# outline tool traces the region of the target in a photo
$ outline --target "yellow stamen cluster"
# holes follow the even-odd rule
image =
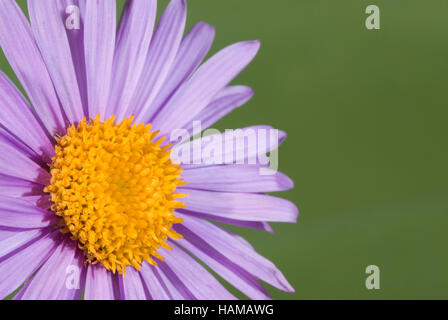
[[[101,123],[98,117],[89,123],[84,119],[77,127],[69,127],[65,136],[57,138],[56,154],[51,163],[51,183],[45,190],[50,193],[53,204],[52,209],[61,219],[62,233],[71,233],[71,237],[85,253],[87,262],[95,264],[99,262],[109,270],[123,274],[127,266],[133,266],[139,270],[143,260],[156,264],[152,258],[164,259],[155,251],[161,247],[171,249],[166,243],[168,237],[176,240],[182,237],[171,228],[173,224],[179,223],[183,220],[174,216],[174,210],[185,206],[176,199],[186,195],[174,192],[178,186],[184,184],[180,178],[181,168],[170,160],[169,146],[161,146],[163,139],[153,142],[157,132],[150,132],[151,126],[142,124],[132,125],[133,118],[126,119],[116,125],[113,118]]]

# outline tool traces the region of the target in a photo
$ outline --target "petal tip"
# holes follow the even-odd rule
[[[211,32],[215,33],[215,29],[216,30],[214,26],[209,24],[208,23],[203,21],[200,21],[196,23],[195,27],[199,29],[206,29],[210,32]]]
[[[287,137],[287,133],[285,131],[279,130],[279,135],[278,137],[279,141],[279,145],[283,143],[286,139]]]
[[[258,40],[252,40],[247,42],[254,51],[255,55],[259,50],[261,45],[261,42]]]

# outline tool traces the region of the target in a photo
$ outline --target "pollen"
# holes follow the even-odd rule
[[[177,200],[187,195],[175,192],[178,186],[185,184],[180,177],[181,167],[173,163],[170,158],[169,144],[162,146],[163,138],[156,139],[158,132],[151,132],[151,125],[133,124],[132,116],[115,125],[114,117],[101,123],[98,115],[94,120],[88,121],[84,119],[76,126],[68,127],[66,136],[56,137],[55,154],[50,165],[51,180],[45,191],[51,195],[52,211],[61,218],[60,223],[61,232],[70,236],[84,252],[87,263],[95,264],[100,263],[108,270],[124,274],[126,267],[133,266],[139,271],[143,260],[155,265],[154,257],[163,260],[157,250],[161,248],[171,249],[166,242],[169,237],[175,240],[183,237],[172,229],[173,224],[181,223],[182,219],[176,217],[174,210],[186,206]]]

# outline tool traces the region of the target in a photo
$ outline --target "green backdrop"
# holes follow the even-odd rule
[[[274,224],[275,236],[257,231],[237,230],[251,241],[257,250],[275,262],[296,289],[293,295],[268,288],[275,299],[333,299],[448,298],[448,262],[446,246],[448,242],[448,173],[447,133],[448,63],[448,2],[439,0],[369,0],[278,0],[188,0],[188,25],[203,20],[215,26],[218,32],[212,52],[236,41],[260,39],[263,47],[256,59],[234,82],[252,86],[256,93],[253,100],[221,121],[216,127],[220,129],[260,124],[270,124],[287,132],[289,136],[279,151],[279,168],[295,181],[296,188],[280,195],[295,202],[300,210],[298,224]],[[370,4],[376,4],[381,10],[381,30],[367,30],[364,23],[366,18],[365,9]],[[381,273],[381,289],[368,291],[365,286],[365,268],[372,264],[379,266]],[[0,61],[1,68],[14,78],[3,56]],[[26,1],[18,1],[24,8]]]

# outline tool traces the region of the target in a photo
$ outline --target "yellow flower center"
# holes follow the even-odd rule
[[[85,253],[87,262],[94,264],[99,262],[109,270],[123,274],[127,266],[133,266],[140,271],[141,263],[145,260],[152,264],[156,264],[152,257],[163,260],[156,250],[162,247],[170,249],[166,242],[168,237],[176,240],[182,237],[171,228],[173,224],[179,223],[183,220],[174,216],[174,210],[186,206],[175,199],[185,196],[185,194],[175,193],[177,187],[185,183],[180,179],[181,167],[172,163],[170,156],[169,146],[160,147],[163,139],[153,142],[157,132],[150,132],[151,126],[142,124],[132,125],[133,118],[125,119],[119,124],[114,124],[114,117],[102,123],[98,117],[89,123],[85,119],[76,126],[69,127],[65,136],[56,138],[55,155],[50,166],[52,179],[45,191],[51,194],[52,209],[61,219],[62,233],[71,233],[71,237]]]

